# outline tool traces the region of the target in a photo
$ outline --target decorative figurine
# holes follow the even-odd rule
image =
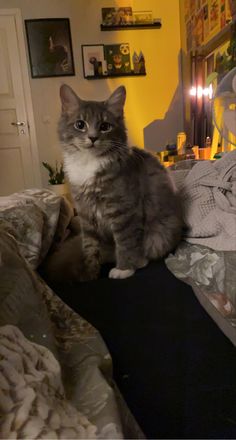
[[[139,56],[139,73],[144,74],[146,73],[145,62],[144,56],[142,52],[143,51],[140,51]]]
[[[133,70],[135,74],[139,73],[139,58],[136,52],[134,52],[132,58],[133,66]]]

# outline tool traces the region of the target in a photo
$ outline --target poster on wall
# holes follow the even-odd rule
[[[37,78],[61,76],[75,75],[74,66],[69,19],[65,18],[54,18],[52,19],[33,19],[25,20],[25,24],[29,54],[31,72],[32,78]]]
[[[236,0],[228,0],[228,4],[230,11],[231,16],[235,21],[236,17]]]
[[[227,23],[231,21],[232,20],[232,16],[230,4],[231,4],[231,0],[226,0],[226,21]],[[236,9],[236,0],[235,2],[235,11]]]
[[[209,33],[209,11],[208,4],[205,4],[203,7],[203,26],[204,42],[208,39]]]
[[[201,8],[201,0],[196,0],[196,13],[198,13]]]
[[[122,44],[105,45],[104,48],[105,57],[107,64],[107,69],[108,73],[114,75],[122,73],[127,73],[131,72],[130,52],[129,43],[120,43]]]
[[[184,16],[185,24],[190,18],[190,0],[184,0]]]
[[[97,77],[106,75],[107,73],[106,63],[104,57],[104,45],[102,44],[96,44],[94,45],[83,45],[81,46],[82,52],[83,70],[84,76],[85,78],[92,77]]]
[[[209,0],[209,28],[210,34],[215,34],[219,31],[220,27],[220,0]]]
[[[212,38],[229,23],[232,21],[232,8],[235,7],[235,15],[236,13],[236,0],[184,0],[184,15],[186,30],[186,43],[188,51],[206,43]],[[193,35],[190,35],[192,31]]]
[[[193,16],[195,14],[196,8],[196,0],[190,0],[190,7],[189,5],[190,11],[190,16]]]
[[[193,46],[193,35],[192,24],[192,20],[190,19],[186,24],[186,41],[187,51],[188,51],[192,50]]]
[[[220,28],[223,29],[221,28],[225,27],[226,23],[226,0],[220,0]]]
[[[203,15],[203,9],[201,9],[195,17],[194,20],[194,32],[193,30],[195,45],[197,47],[203,44],[204,34]]]

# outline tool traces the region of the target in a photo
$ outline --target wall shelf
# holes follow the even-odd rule
[[[133,30],[152,29],[160,29],[162,25],[160,20],[153,23],[144,23],[124,25],[105,25],[101,24],[100,27],[101,31],[107,31],[126,30]]]
[[[105,75],[89,76],[85,76],[85,79],[90,80],[104,79],[108,78],[125,77],[135,77],[146,76],[146,73],[134,73],[132,70],[131,72],[125,73],[109,74]]]

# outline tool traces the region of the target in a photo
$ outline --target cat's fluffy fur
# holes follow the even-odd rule
[[[165,169],[154,156],[146,151],[133,147],[128,147],[123,112],[126,94],[125,88],[122,86],[115,90],[108,100],[101,102],[81,100],[68,85],[62,85],[60,92],[62,107],[62,113],[59,125],[59,135],[63,148],[65,170],[71,186],[72,193],[81,222],[82,236],[83,267],[86,267],[85,279],[96,279],[99,274],[103,250],[109,248],[114,260],[115,266],[109,273],[110,278],[125,278],[132,275],[136,270],[146,265],[149,260],[163,257],[175,248],[181,236],[182,222],[179,200],[169,176]],[[74,264],[73,249],[77,244],[72,241],[70,257]],[[81,276],[80,261],[75,261],[78,266],[78,280]],[[66,254],[68,260],[68,248]]]

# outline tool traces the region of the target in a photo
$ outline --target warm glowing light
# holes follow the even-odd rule
[[[196,96],[196,87],[191,87],[190,91],[189,92],[190,95],[192,96]]]
[[[190,96],[197,96],[199,98],[203,97],[201,96],[209,97],[209,99],[211,99],[213,95],[213,89],[211,83],[210,86],[205,88],[203,88],[200,86],[196,87],[192,86],[189,92]]]
[[[211,83],[208,88],[209,92],[208,97],[209,95],[209,99],[212,99],[213,95],[213,87]]]

